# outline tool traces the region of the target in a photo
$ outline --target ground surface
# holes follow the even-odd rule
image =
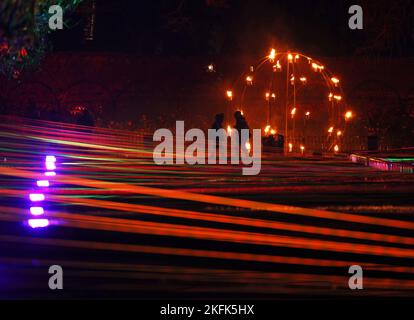
[[[241,167],[233,166],[155,166],[152,160],[151,139],[118,131],[80,129],[72,126],[2,119],[0,127],[0,298],[80,297],[145,298],[238,298],[272,298],[295,297],[414,296],[414,176],[391,172],[384,172],[354,164],[343,158],[265,156],[260,175],[252,177],[241,176]],[[44,175],[44,157],[50,153],[57,157],[57,176],[50,179],[51,187],[46,191],[45,217],[51,224],[47,228],[33,229],[26,225],[30,217],[28,195],[36,189],[36,180]],[[355,263],[364,268],[364,290],[357,292],[348,289],[348,267]],[[64,271],[64,290],[57,292],[48,289],[49,265],[61,265]]]

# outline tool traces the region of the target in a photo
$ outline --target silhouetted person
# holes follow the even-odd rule
[[[221,129],[223,128],[224,114],[222,113],[215,115],[215,119],[214,123],[213,123],[211,128],[217,130]]]
[[[80,125],[93,127],[95,124],[95,122],[93,116],[90,111],[86,108],[85,108],[82,113],[78,116],[77,120],[77,124]]]
[[[242,129],[249,129],[249,127],[246,120],[240,111],[236,111],[234,114],[235,120],[236,122],[234,127],[239,133],[240,134]]]

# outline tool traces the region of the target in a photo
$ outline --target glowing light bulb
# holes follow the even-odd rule
[[[50,171],[52,171],[56,169],[56,166],[54,162],[46,162],[46,169]]]
[[[45,199],[45,198],[44,194],[30,194],[29,197],[30,201],[34,202],[38,202],[46,200]]]
[[[271,128],[270,133],[271,135],[275,135],[276,134],[276,130],[272,129]]]
[[[338,95],[334,95],[334,99],[338,101],[341,101],[342,100],[342,96]]]
[[[233,92],[231,90],[227,90],[226,94],[228,99],[231,100],[232,100],[233,96]]]
[[[40,187],[49,187],[50,185],[48,180],[38,180],[37,182],[37,186]]]
[[[288,61],[291,63],[293,60],[293,55],[289,53],[287,57],[288,57]]]
[[[336,87],[339,83],[340,81],[338,78],[334,77],[332,77],[331,80],[335,85]]]
[[[330,127],[328,130],[328,133],[333,133],[334,129],[334,127]]]
[[[289,152],[292,152],[293,148],[293,144],[291,143],[288,144],[289,150]]]
[[[305,77],[301,77],[300,80],[302,83],[306,83],[307,82],[307,78]]]
[[[308,110],[308,113],[307,111],[305,115],[308,117],[310,116],[310,112]]]
[[[347,111],[345,114],[345,119],[349,120],[350,119],[353,117],[353,112],[351,111]]]
[[[229,124],[227,127],[227,133],[230,134],[231,134],[232,130],[231,126]]]
[[[276,50],[272,48],[270,53],[268,57],[270,61],[271,62],[273,63],[276,57]]]
[[[334,150],[336,152],[340,151],[339,150],[339,146],[337,145],[335,145]]]
[[[46,162],[56,162],[56,157],[54,156],[49,156],[51,155],[47,156],[46,157],[45,163]]]
[[[272,99],[276,99],[276,94],[274,93],[271,94]]]
[[[324,66],[318,64],[313,62],[312,65],[312,67],[314,70],[316,72],[324,70]]]
[[[209,72],[214,72],[215,70],[215,68],[213,64],[209,64],[207,68]]]
[[[245,145],[246,150],[250,151],[251,150],[251,146],[250,142],[246,142]]]
[[[270,131],[271,127],[270,125],[267,125],[264,130],[264,131],[266,134]]]
[[[341,136],[342,135],[342,131],[338,130],[337,132],[337,136]]]
[[[33,228],[40,228],[47,227],[49,224],[49,220],[47,219],[29,219],[28,222],[29,226]]]
[[[333,93],[330,93],[328,97],[330,102],[331,100],[332,102],[333,95],[334,97]]]
[[[248,85],[252,85],[253,81],[253,77],[251,76],[247,76],[246,79],[246,81]]]
[[[270,93],[268,92],[266,92],[265,97],[268,102],[270,95]]]
[[[291,116],[294,117],[294,114],[295,116],[297,110],[295,106],[291,111]]]
[[[30,213],[35,216],[43,215],[44,213],[44,211],[43,207],[31,207],[30,209]]]

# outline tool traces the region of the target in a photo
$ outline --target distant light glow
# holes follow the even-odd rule
[[[289,150],[289,152],[292,152],[293,148],[293,144],[291,143],[288,144]]]
[[[335,145],[334,150],[336,152],[340,151],[339,150],[339,146],[337,145]]]
[[[50,172],[45,172],[45,174],[44,175],[48,177],[52,176],[56,176],[56,173],[52,171],[48,171]]]
[[[45,199],[45,198],[44,194],[31,194],[30,193],[29,198],[32,202],[37,202],[46,200]]]
[[[250,151],[251,150],[251,146],[250,142],[246,142],[245,145],[246,150]]]
[[[228,99],[231,100],[232,100],[233,96],[233,92],[231,90],[227,90],[226,94]]]
[[[328,133],[333,133],[334,129],[334,127],[330,127],[328,130]]]
[[[264,131],[266,134],[270,131],[271,127],[270,125],[267,125],[264,130]]]
[[[276,134],[276,130],[275,129],[271,129],[270,132],[271,135],[275,135]]]
[[[270,61],[271,62],[273,63],[275,59],[276,55],[276,50],[272,48],[270,53],[268,57]]]
[[[334,77],[332,77],[331,80],[335,85],[338,85],[340,81],[339,80],[338,78]]]
[[[40,187],[49,187],[50,185],[49,181],[47,180],[38,180],[37,182],[37,186]]]
[[[353,112],[351,111],[347,111],[345,114],[345,119],[349,120],[350,119],[353,117]]]
[[[44,211],[43,207],[31,207],[30,209],[30,213],[35,216],[43,215],[44,213]]]
[[[49,220],[47,219],[29,219],[28,222],[29,226],[33,228],[40,228],[47,227],[49,224]]]

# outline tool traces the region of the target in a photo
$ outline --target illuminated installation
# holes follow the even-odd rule
[[[32,228],[43,228],[49,226],[50,223],[48,219],[43,218],[45,211],[44,207],[42,206],[42,202],[46,200],[46,196],[44,192],[37,192],[35,193],[30,193],[29,198],[32,204],[29,210],[32,218],[27,221],[28,225]],[[56,176],[56,172],[53,170],[56,170],[56,156],[47,155],[45,159],[45,167],[47,171],[44,174],[45,176],[50,177]],[[41,179],[36,181],[36,186],[45,190],[50,186],[50,181]],[[42,218],[37,218],[38,216],[42,216]]]
[[[287,143],[285,145],[286,151],[303,153],[309,136],[315,136],[322,137],[323,142],[318,145],[314,143],[312,147],[325,151],[336,152],[340,150],[347,127],[354,116],[351,110],[345,111],[345,104],[340,78],[332,73],[320,62],[315,59],[298,52],[279,52],[272,47],[267,56],[261,59],[256,66],[251,66],[247,72],[240,77],[233,90],[226,92],[227,99],[233,102],[230,108],[234,111],[243,106],[248,116],[264,115],[263,111],[267,109],[266,122],[263,126],[265,136],[277,132],[283,134]],[[264,97],[263,110],[257,110],[258,101],[260,101],[260,96]],[[234,91],[240,92],[235,100]],[[254,110],[248,107],[255,103]]]

